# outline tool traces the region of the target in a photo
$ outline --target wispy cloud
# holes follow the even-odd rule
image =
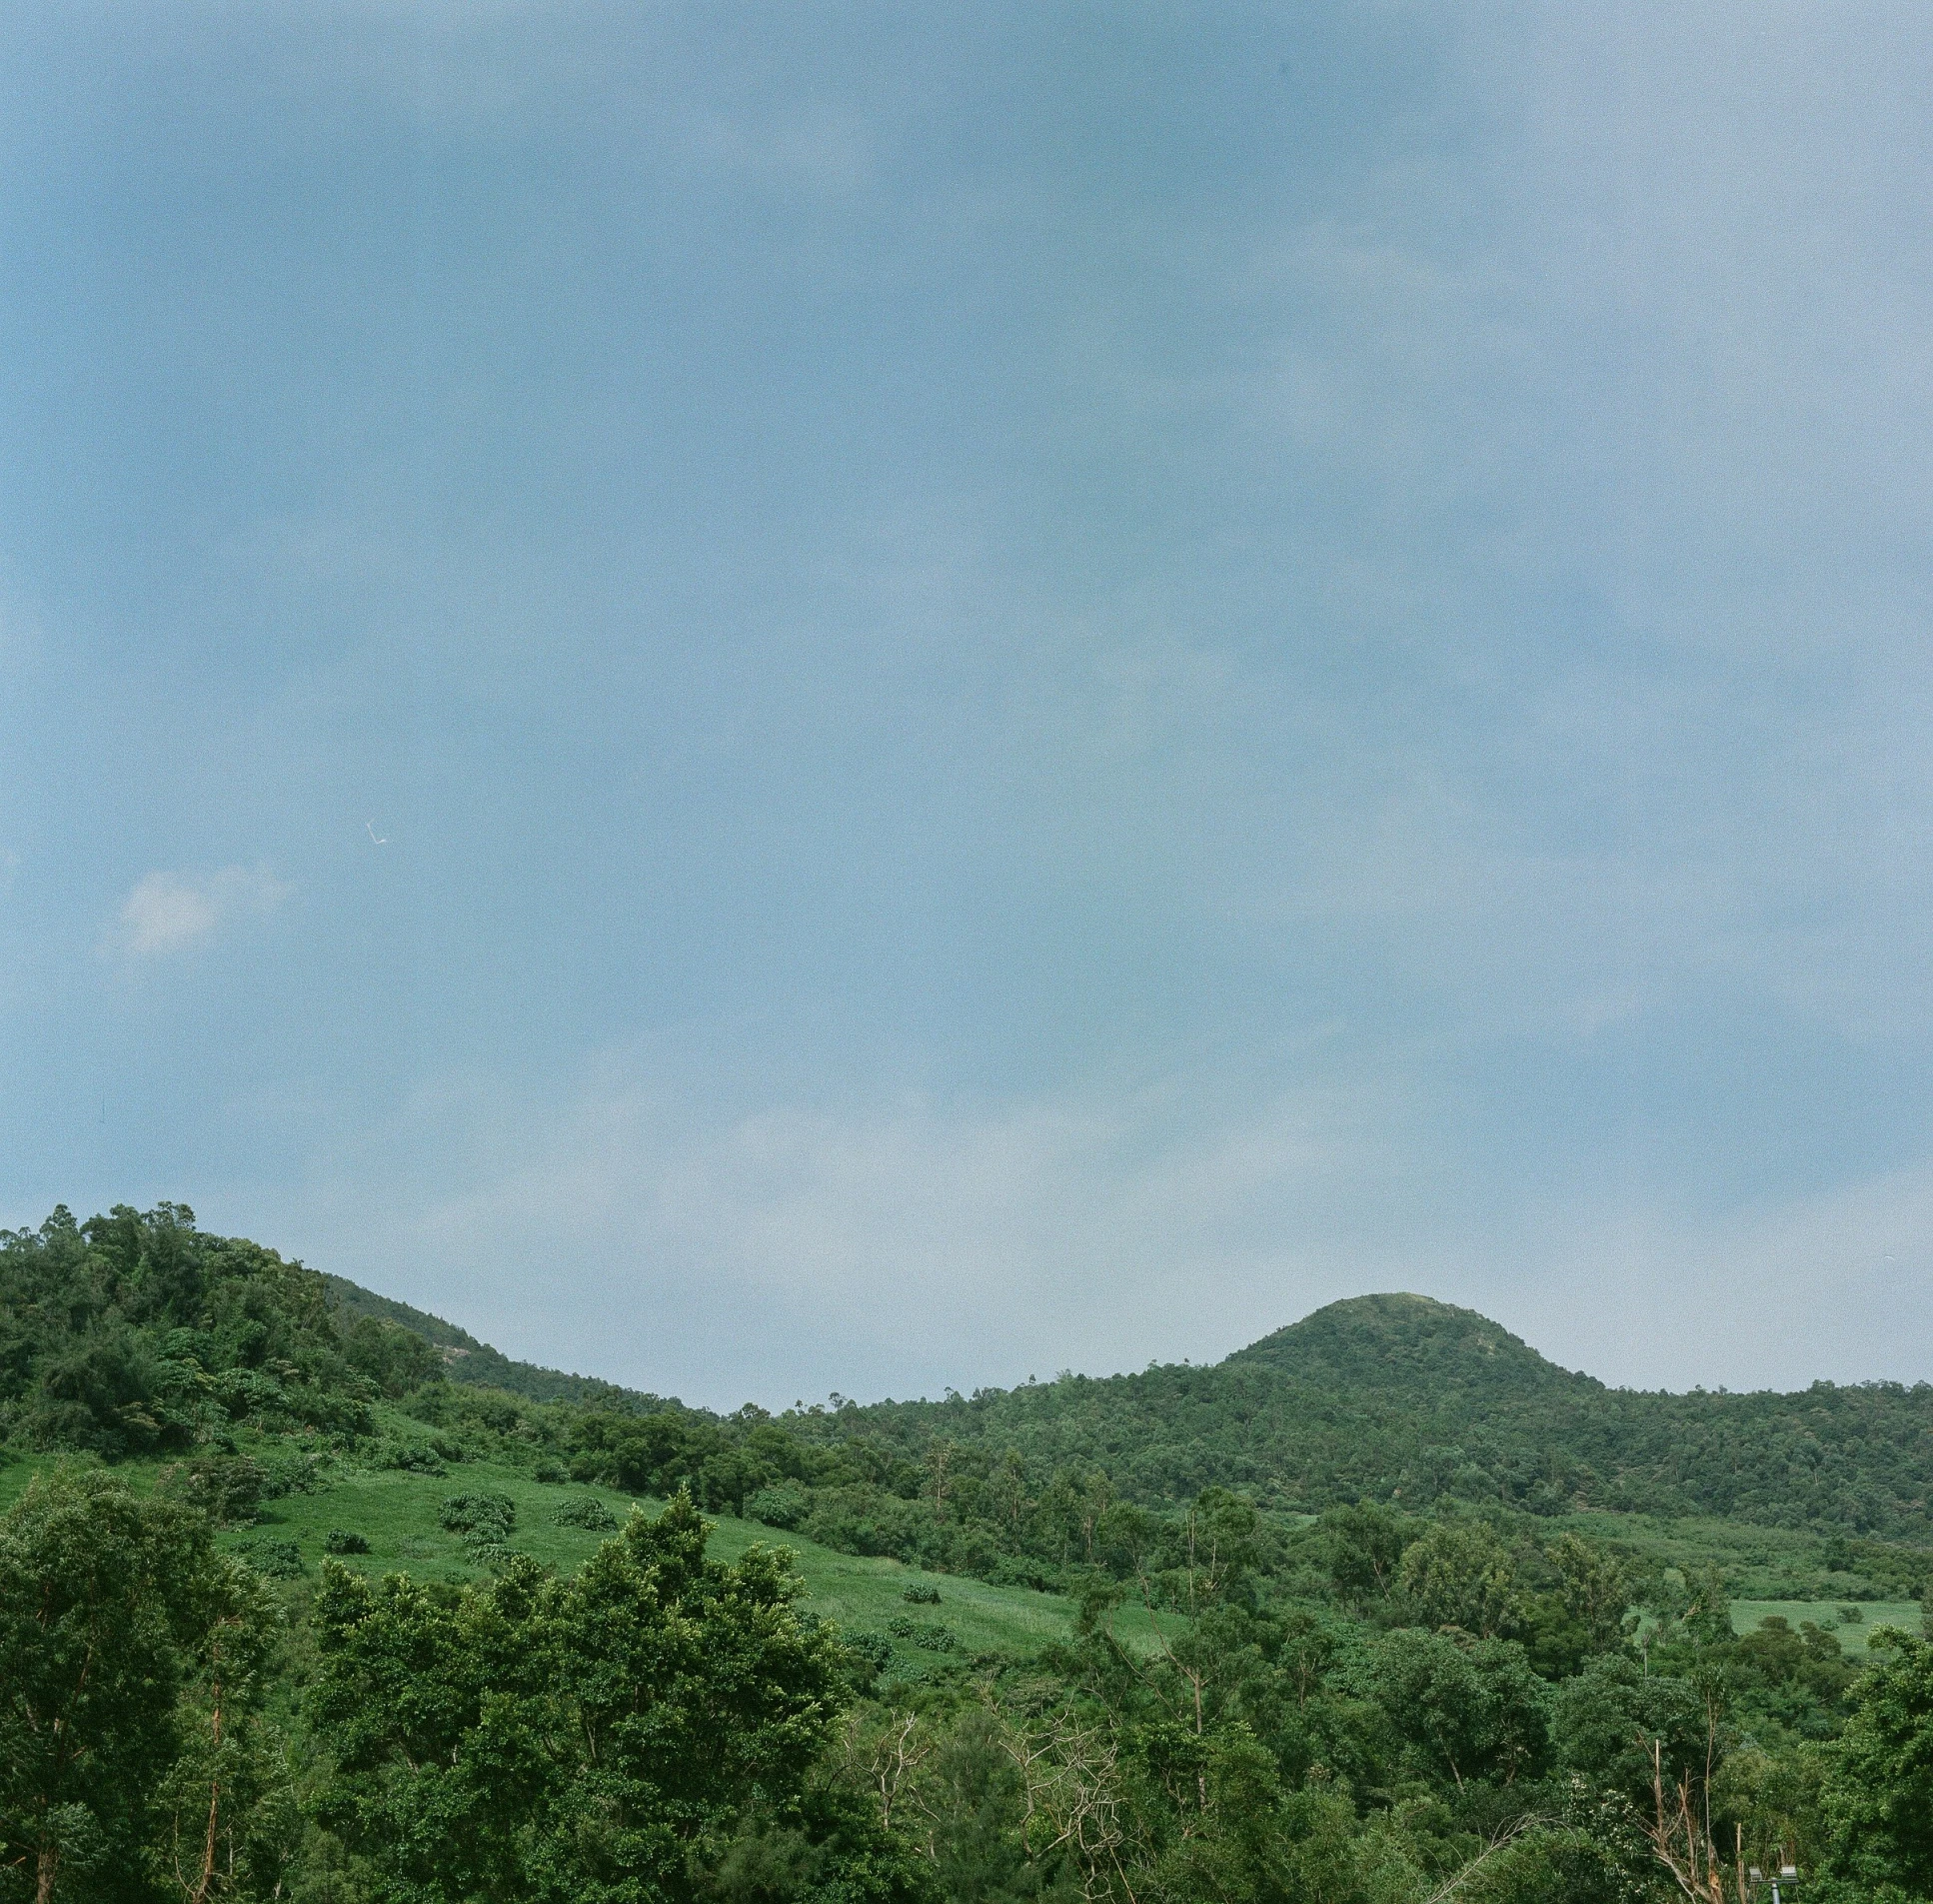
[[[417,1096],[364,1141],[333,1154],[276,1210],[250,1190],[245,1224],[214,1200],[204,1214],[273,1232],[313,1261],[460,1319],[510,1351],[723,1405],[827,1392],[915,1392],[1180,1357],[1212,1358],[1355,1286],[1401,1286],[1406,1270],[1360,1234],[1346,1207],[1366,1182],[1400,1197],[1399,1109],[1352,1088],[1306,1087],[1205,1125],[1188,1084],[974,1103],[904,1092],[841,1105],[800,1101],[728,1109],[632,1058],[619,1057],[545,1103],[500,1078],[468,1076]]]
[[[121,907],[114,943],[126,953],[139,957],[166,955],[210,939],[228,923],[241,918],[264,915],[278,908],[294,889],[263,868],[229,867],[199,878],[166,871],[150,872],[138,882]]]
[[[1408,1288],[1484,1310],[1564,1365],[1637,1386],[1798,1387],[1815,1378],[1915,1377],[1933,1255],[1933,1164],[1737,1208],[1697,1209],[1661,1182],[1609,1185],[1596,1197],[1457,1198],[1447,1193],[1428,1121],[1372,1087],[1309,1088],[1218,1110],[1184,1081],[1134,1091],[973,1106],[912,1095],[844,1108],[794,1104],[726,1115],[620,1061],[550,1104],[521,1103],[502,1083],[473,1076],[421,1094],[353,1153],[340,1153],[270,1217],[253,1191],[251,1221],[317,1262],[456,1318],[511,1352],[721,1405],[825,1393],[902,1394],[1222,1355],[1344,1294]],[[1874,1316],[1891,1318],[1890,1347],[1875,1345]]]

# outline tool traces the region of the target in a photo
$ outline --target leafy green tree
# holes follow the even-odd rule
[[[1458,1790],[1477,1777],[1505,1784],[1540,1771],[1548,1751],[1549,1694],[1517,1642],[1459,1640],[1447,1634],[1401,1629],[1388,1635],[1378,1647],[1370,1673],[1371,1690],[1426,1771],[1439,1778],[1446,1772]]]
[[[156,1823],[156,1804],[180,1754],[175,1705],[236,1583],[212,1561],[207,1518],[173,1502],[139,1500],[121,1483],[97,1472],[36,1477],[0,1523],[0,1867],[7,1896],[113,1900],[146,1896],[147,1848]]]
[[[1813,1878],[1825,1843],[1820,1804],[1821,1786],[1827,1766],[1819,1749],[1771,1750],[1749,1742],[1728,1754],[1712,1785],[1714,1836],[1721,1847],[1743,1850],[1746,1864],[1768,1869],[1788,1858]]]
[[[323,1814],[377,1873],[377,1897],[398,1904],[478,1899],[591,1900],[619,1904],[698,1899],[716,1882],[733,1895],[810,1895],[835,1864],[852,1898],[910,1895],[912,1880],[863,1817],[823,1794],[810,1778],[847,1696],[844,1655],[829,1631],[800,1615],[790,1556],[755,1547],[729,1568],[705,1559],[706,1526],[683,1492],[657,1521],[639,1514],[566,1582],[515,1559],[489,1587],[442,1592],[395,1577],[375,1585],[327,1562],[315,1617],[323,1667],[311,1709],[339,1765]]]
[[[1464,1904],[1620,1904],[1628,1898],[1634,1904],[1650,1891],[1612,1847],[1588,1830],[1559,1824],[1525,1831],[1472,1861],[1467,1876],[1452,1894]]]
[[[1625,1565],[1592,1543],[1567,1532],[1545,1547],[1540,1559],[1552,1582],[1520,1596],[1515,1617],[1515,1632],[1524,1642],[1540,1674],[1560,1679],[1577,1670],[1591,1654],[1616,1649],[1622,1642],[1627,1609],[1633,1590]]]
[[[555,1771],[546,1729],[545,1680],[535,1616],[543,1580],[532,1563],[522,1560],[486,1589],[458,1594],[393,1575],[376,1584],[325,1561],[313,1620],[324,1666],[310,1700],[311,1719],[336,1763],[318,1815],[376,1871],[380,1898],[509,1898],[526,1894],[529,1821]]]
[[[1422,1623],[1432,1628],[1452,1626],[1486,1639],[1502,1636],[1514,1627],[1521,1613],[1514,1557],[1483,1523],[1440,1520],[1404,1549],[1400,1572],[1401,1584]]]
[[[1583,1629],[1592,1650],[1609,1650],[1619,1643],[1633,1589],[1628,1570],[1614,1555],[1568,1531],[1547,1547],[1544,1554],[1559,1578],[1559,1597],[1567,1615]]]
[[[1552,1735],[1559,1766],[1646,1812],[1651,1808],[1655,1746],[1661,1775],[1668,1787],[1686,1778],[1702,1781],[1719,1760],[1712,1710],[1706,1694],[1688,1679],[1647,1672],[1629,1656],[1607,1654],[1591,1659],[1581,1672],[1555,1689],[1552,1698]]]
[[[216,1899],[271,1899],[279,1896],[300,1836],[301,1822],[281,1736],[261,1712],[272,1655],[282,1627],[280,1609],[265,1581],[238,1562],[217,1562],[209,1578],[198,1624],[206,1621],[192,1655],[189,1677],[175,1711],[177,1757],[155,1790],[159,1832],[151,1854],[161,1890],[194,1904]]]
[[[1873,1889],[1890,1885],[1917,1899],[1933,1894],[1933,1642],[1900,1634],[1867,1672],[1853,1692],[1854,1712],[1838,1744],[1828,1749],[1821,1804],[1830,1841],[1830,1867],[1836,1875]]]
[[[1338,1597],[1346,1606],[1358,1608],[1385,1597],[1397,1583],[1404,1547],[1411,1531],[1400,1517],[1373,1505],[1362,1504],[1331,1509],[1318,1523],[1326,1548],[1327,1566]]]

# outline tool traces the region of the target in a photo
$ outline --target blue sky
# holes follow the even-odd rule
[[[1220,1354],[1342,1293],[1406,1286],[1483,1308],[1565,1364],[1648,1385],[1933,1375],[1933,755],[1930,15],[1912,6],[755,6],[28,3],[11,16],[0,109],[0,1222],[159,1197],[460,1320],[511,1350],[714,1403],[911,1392]]]

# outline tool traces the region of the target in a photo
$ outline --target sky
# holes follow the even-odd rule
[[[1097,5],[580,4],[578,0],[17,0],[0,60],[0,1224],[158,1199],[458,1321],[512,1353],[715,1405],[926,1393],[1221,1355],[1342,1295],[1409,1288],[1484,1310],[1562,1364],[1646,1387],[1933,1378],[1933,11],[1907,5]]]

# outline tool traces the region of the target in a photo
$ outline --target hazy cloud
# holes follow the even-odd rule
[[[229,867],[199,878],[165,871],[150,872],[137,883],[120,910],[117,942],[128,953],[142,957],[174,952],[209,939],[232,920],[273,912],[294,890],[262,868]]]
[[[1916,1344],[1933,1323],[1933,1168],[1918,1166],[1824,1189],[1712,1209],[1683,1199],[1661,1171],[1556,1196],[1448,1181],[1441,1121],[1419,1111],[1401,1069],[1238,1105],[1211,1103],[1212,1083],[1180,1078],[1126,1094],[973,1105],[907,1096],[863,1106],[792,1105],[731,1116],[629,1060],[610,1060],[577,1090],[547,1104],[518,1100],[499,1078],[451,1077],[271,1203],[276,1231],[334,1269],[449,1315],[515,1353],[719,1405],[1003,1385],[1064,1366],[1101,1374],[1160,1360],[1213,1360],[1337,1297],[1366,1290],[1412,1289],[1484,1310],[1562,1364],[1633,1386],[1778,1386],[1918,1373]],[[1872,1314],[1891,1318],[1886,1343],[1872,1340]]]

